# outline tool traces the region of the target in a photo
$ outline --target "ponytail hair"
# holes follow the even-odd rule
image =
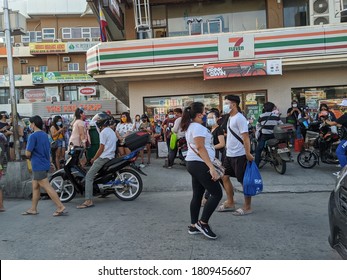
[[[194,118],[195,120],[196,115],[198,114],[202,114],[204,110],[204,104],[200,102],[192,102],[190,106],[185,108],[182,116],[181,123],[181,129],[182,131],[186,131],[191,123]]]

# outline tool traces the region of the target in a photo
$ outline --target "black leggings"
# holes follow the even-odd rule
[[[211,194],[207,201],[203,209],[202,215],[200,220],[207,224],[212,214],[217,207],[223,195],[221,185],[219,181],[213,181],[209,172],[209,169],[205,163],[200,161],[187,161],[186,166],[188,171],[192,177],[192,182],[193,196],[190,205],[191,224],[195,224],[199,219],[199,214],[201,206],[201,202],[205,191],[206,190]]]

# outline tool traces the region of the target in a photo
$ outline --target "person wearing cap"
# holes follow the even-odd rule
[[[233,95],[227,95],[224,100],[223,111],[225,114],[229,114],[227,125],[226,154],[223,164],[225,168],[225,174],[223,177],[223,186],[226,192],[227,200],[218,207],[217,211],[222,212],[229,211],[233,212],[234,215],[239,216],[247,215],[252,213],[251,204],[251,196],[244,196],[244,202],[242,207],[235,210],[234,193],[232,184],[229,177],[235,177],[242,186],[247,162],[255,160],[250,151],[250,141],[248,131],[248,121],[241,112],[239,96]]]
[[[344,133],[341,133],[340,140],[341,140],[336,150],[336,155],[339,161],[339,163],[341,167],[342,168],[347,165],[347,154],[346,156],[347,150],[347,113],[345,113],[335,121],[326,120],[325,123],[331,126],[332,126],[336,125],[341,127],[341,131]],[[347,99],[345,99],[339,104],[338,105],[343,107],[347,107]],[[333,174],[338,176],[339,172],[338,172],[337,172]]]

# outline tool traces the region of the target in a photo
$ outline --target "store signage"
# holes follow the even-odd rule
[[[30,53],[31,54],[49,54],[66,53],[66,43],[29,43]]]
[[[3,86],[8,85],[9,79],[9,75],[0,75],[0,85]],[[16,75],[14,76],[15,80],[16,81],[22,81],[22,75]]]
[[[204,73],[204,80],[213,79],[227,78],[236,77],[259,76],[263,76],[267,75],[266,60],[260,60],[258,61],[251,61],[237,62],[218,64],[212,64],[204,65],[203,69]]]
[[[96,87],[80,87],[78,88],[79,94],[79,95],[86,96],[95,96],[96,94]]]
[[[67,51],[68,53],[83,52],[87,52],[87,50],[100,43],[99,41],[93,41],[91,42],[67,42]]]
[[[45,100],[45,89],[43,88],[39,88],[41,89],[24,89],[24,99],[29,101],[32,102]]]
[[[82,83],[91,82],[95,83],[96,82],[92,77],[87,74],[77,73],[73,74],[69,73],[55,72],[33,72],[32,75],[32,80],[33,84],[46,84],[67,83]]]
[[[85,104],[73,105],[75,104],[69,105],[58,105],[46,106],[45,109],[46,109],[48,113],[52,114],[53,113],[73,113],[75,112],[77,108],[82,108],[87,111],[98,111],[102,108],[102,104],[98,103],[94,103],[92,104]]]
[[[254,59],[255,52],[254,51],[254,34],[242,34],[244,35],[237,36],[223,35],[218,38],[218,56],[219,60],[223,60],[243,58],[247,58]]]

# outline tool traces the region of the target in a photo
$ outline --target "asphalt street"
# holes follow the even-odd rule
[[[328,199],[336,178],[331,174],[339,169],[335,166],[321,165],[309,170],[304,169],[294,162],[289,164],[285,175],[278,175],[271,166],[265,166],[261,171],[264,183],[264,192],[253,199],[254,214],[236,218],[230,213],[214,213],[210,221],[211,226],[218,236],[216,241],[208,240],[201,235],[192,236],[187,233],[187,227],[190,223],[189,206],[191,195],[190,177],[183,166],[176,164],[173,169],[162,168],[165,159],[153,159],[151,164],[143,169],[149,176],[142,176],[144,183],[144,191],[135,201],[129,202],[120,201],[114,196],[94,199],[96,207],[80,210],[75,207],[85,200],[79,195],[66,205],[70,215],[62,217],[52,217],[55,208],[51,200],[40,200],[39,205],[39,216],[22,216],[21,213],[30,207],[30,200],[20,199],[5,199],[5,206],[7,211],[0,214],[0,259],[7,260],[47,259],[60,260],[112,260],[117,259],[156,260],[227,259],[241,260],[339,260],[339,256],[328,244],[329,227],[328,222]],[[241,206],[243,198],[242,192],[236,191],[237,206]],[[240,189],[239,185],[235,184],[236,189]]]

